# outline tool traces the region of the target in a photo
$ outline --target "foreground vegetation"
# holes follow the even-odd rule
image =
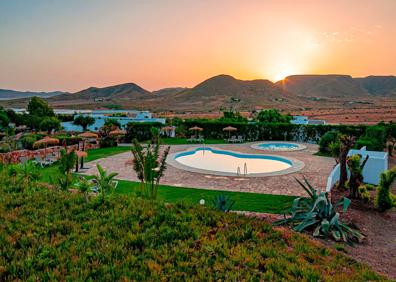
[[[322,281],[371,281],[383,279],[367,267],[335,251],[327,248],[287,229],[273,229],[270,225],[259,220],[213,210],[208,208],[183,204],[170,205],[159,201],[150,201],[139,198],[123,197],[92,197],[88,200],[81,194],[72,194],[68,192],[40,187],[27,187],[18,193],[9,186],[0,185],[0,280],[87,280],[110,281],[126,279],[143,280],[184,280],[189,279],[201,281],[214,280],[254,280],[277,281],[283,280]]]

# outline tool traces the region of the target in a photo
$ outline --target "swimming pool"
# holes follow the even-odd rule
[[[302,150],[306,148],[306,146],[300,144],[287,142],[277,142],[269,141],[267,142],[256,143],[251,146],[251,147],[255,149],[273,151],[291,151]]]
[[[198,147],[190,150],[172,154],[168,159],[168,163],[178,168],[194,172],[230,176],[261,176],[278,175],[293,172],[302,168],[303,164],[301,162],[278,156],[258,154],[248,154],[211,148]]]

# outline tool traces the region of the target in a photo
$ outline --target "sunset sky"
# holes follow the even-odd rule
[[[396,0],[295,1],[245,0],[236,1],[228,0],[158,0],[130,1],[114,0],[110,1],[52,0],[0,0],[0,88],[21,90],[50,91],[54,90],[75,91],[92,86],[99,87],[128,82],[134,82],[149,90],[175,86],[192,86],[214,75],[225,73],[241,79],[266,78],[275,81],[291,74],[322,74],[335,73],[362,76],[373,74],[396,74]]]

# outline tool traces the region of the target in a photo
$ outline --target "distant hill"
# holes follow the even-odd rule
[[[364,88],[370,95],[381,96],[396,96],[396,77],[394,76],[367,76],[369,77],[359,78],[355,78],[355,80],[359,82],[362,88]]]
[[[106,87],[101,88],[95,87],[91,87],[81,91],[71,94],[66,94],[54,97],[48,100],[51,101],[74,100],[94,100],[99,98],[110,99],[121,99],[123,100],[128,99],[132,99],[141,98],[147,95],[152,95],[152,93],[146,90],[134,83],[127,83],[123,84]]]
[[[171,87],[169,88],[165,88],[153,91],[151,92],[155,95],[166,95],[175,94],[185,90],[187,90],[190,88],[180,87]]]
[[[358,97],[369,95],[366,89],[362,88],[360,83],[355,79],[348,75],[293,75],[287,77],[283,80],[276,83],[276,84],[284,89],[284,90],[299,96],[307,97],[328,98],[335,98]]]
[[[167,96],[168,100],[179,109],[192,110],[200,109],[217,110],[221,107],[227,106],[232,96],[241,100],[240,105],[243,108],[249,105],[249,107],[260,106],[264,106],[289,103],[291,107],[295,101],[294,97],[275,84],[268,80],[240,80],[228,75],[219,75],[208,79],[192,88]],[[163,106],[169,104],[164,100]]]
[[[47,98],[48,102],[53,106],[59,108],[85,108],[89,109],[115,107],[127,109],[141,109],[153,111],[194,112],[212,112],[229,107],[231,98],[236,98],[241,101],[235,105],[237,109],[249,111],[265,108],[275,108],[288,111],[311,109],[341,108],[370,107],[375,104],[387,105],[392,106],[396,93],[396,76],[370,76],[363,78],[353,78],[348,75],[293,75],[275,83],[265,79],[249,80],[240,80],[228,75],[222,74],[210,78],[191,88],[184,88],[180,87],[166,88],[151,92],[134,83],[128,83],[100,88],[96,87],[91,87],[72,94],[68,93],[54,96]],[[30,98],[22,98],[17,100],[1,101],[1,105],[8,107],[25,107]]]
[[[0,100],[9,100],[25,98],[31,97],[35,96],[45,98],[51,97],[59,95],[66,93],[66,92],[57,91],[51,92],[41,92],[23,91],[19,91],[4,89],[0,89]]]

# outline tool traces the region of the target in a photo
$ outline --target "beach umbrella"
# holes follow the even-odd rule
[[[116,136],[125,135],[126,133],[126,131],[120,129],[116,129],[109,132],[110,137],[111,136]]]
[[[99,138],[98,134],[95,134],[97,133],[87,131],[87,132],[82,133],[78,135],[78,137],[83,138],[83,146],[82,151],[85,151],[85,139],[89,139],[92,138],[96,139]],[[84,157],[81,157],[81,168],[83,168],[84,163],[84,159],[82,159],[86,156],[82,156]]]
[[[229,135],[229,139],[230,137],[230,135],[232,131],[237,131],[237,128],[230,126],[226,126],[228,127],[223,128],[223,131],[228,131]]]
[[[33,143],[33,147],[36,148],[41,146],[42,145],[48,146],[49,145],[55,145],[59,144],[59,139],[47,136]]]
[[[189,128],[190,131],[203,131],[203,128],[196,126]]]
[[[165,135],[169,137],[174,137],[174,133],[172,132],[174,132],[176,127],[174,126],[166,126],[161,128],[161,132],[165,132]]]
[[[189,128],[190,131],[194,131],[195,132],[195,136],[199,135],[198,134],[198,132],[203,131],[203,128],[196,126]]]
[[[87,131],[89,132],[85,132],[78,135],[78,137],[85,138],[97,138],[99,137],[98,134],[91,132]]]
[[[83,158],[88,156],[88,153],[83,151],[77,150],[74,151],[77,157],[76,163],[76,167],[75,172],[78,172],[78,161],[80,158],[82,162]]]

